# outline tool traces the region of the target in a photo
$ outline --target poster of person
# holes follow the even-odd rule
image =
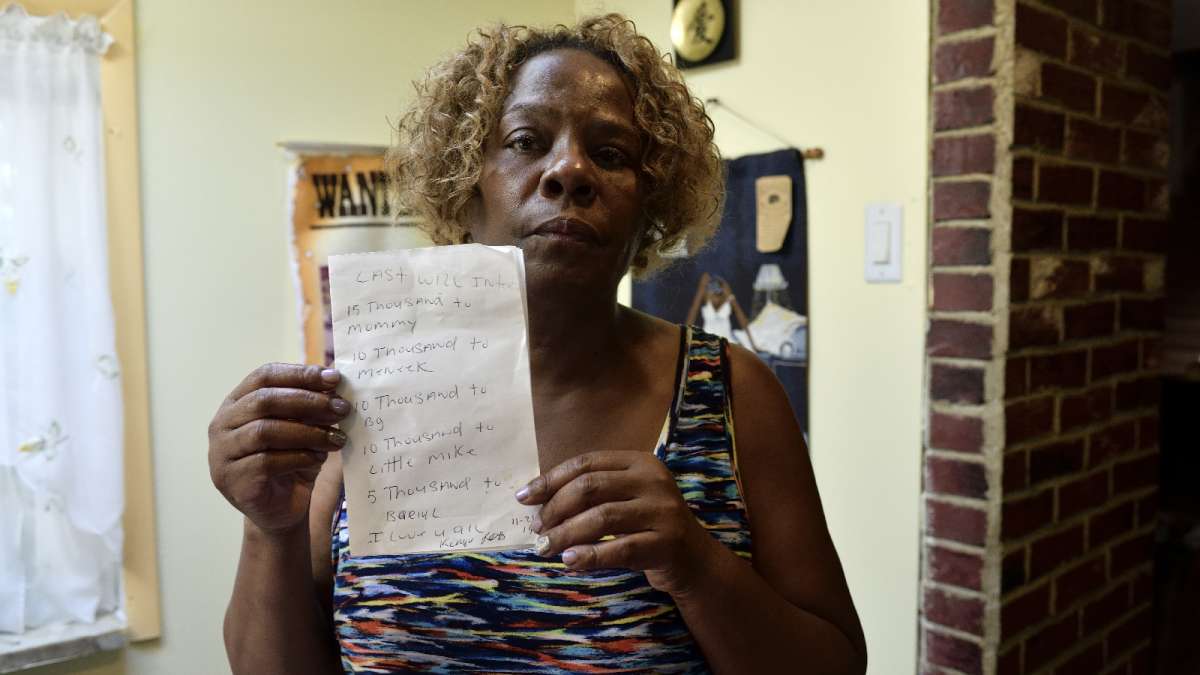
[[[383,167],[384,146],[316,143],[282,143],[289,157],[288,180],[288,217],[292,238],[293,271],[298,291],[299,317],[306,363],[328,365],[333,362],[332,319],[330,308],[328,259],[330,255],[406,249],[431,245],[429,238],[415,226],[415,219],[401,214],[396,218],[388,205],[386,179]]]
[[[808,321],[807,316],[807,224],[803,156],[795,148],[726,160],[727,189],[725,207],[717,233],[705,248],[681,258],[651,278],[633,282],[633,307],[673,322],[695,325],[754,351],[768,364],[784,386],[801,429],[807,434]]]

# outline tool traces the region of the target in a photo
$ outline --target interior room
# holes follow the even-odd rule
[[[943,675],[1200,673],[1200,431],[1200,0],[646,0],[272,1],[22,0],[0,7],[0,505],[0,672],[106,675],[278,672],[497,672],[653,672],[806,672]],[[578,558],[640,588],[691,649],[687,667],[670,660],[657,622],[640,633],[621,617],[553,652],[518,631],[557,630],[547,599],[470,615],[509,586],[486,575],[527,565],[564,583],[562,603],[605,586],[570,570]],[[556,520],[581,473],[626,458],[674,507],[675,529],[602,530],[572,545]],[[289,549],[245,507],[231,468],[252,455],[287,461],[303,521],[288,521]],[[632,209],[627,231],[552,218],[514,248],[497,232],[511,205],[551,199]],[[598,322],[659,378],[608,390],[626,365],[590,342],[551,348],[551,323],[576,336],[596,294]],[[349,407],[340,429],[324,417],[313,442],[248,440],[253,434],[300,433],[304,418],[266,401],[268,386]],[[445,588],[356,585],[373,555],[456,580]],[[555,141],[505,134],[527,89],[554,112]],[[588,291],[580,267],[539,262],[539,251],[607,250],[627,240]],[[543,40],[495,26],[576,27],[613,12],[621,17],[583,34],[614,49]],[[442,609],[417,634],[391,624],[420,593],[438,594]],[[281,665],[258,640],[330,659],[303,671]],[[575,357],[592,370],[567,394],[548,384]],[[488,632],[490,662],[438,630]],[[470,434],[491,432],[502,418],[497,454],[476,458]],[[320,613],[319,637],[291,632],[293,609]],[[575,135],[619,139],[576,163]],[[599,563],[644,541],[654,562]],[[492,473],[445,473],[477,461]],[[487,561],[487,574],[447,560]],[[350,512],[377,518],[356,531]]]

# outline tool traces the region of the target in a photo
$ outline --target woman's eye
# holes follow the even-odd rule
[[[526,134],[521,134],[509,140],[508,147],[509,147],[522,152],[527,152],[536,148],[536,140],[532,135]]]
[[[625,153],[616,148],[610,147],[604,147],[597,152],[596,156],[600,164],[612,167],[621,167],[627,165],[627,159]]]

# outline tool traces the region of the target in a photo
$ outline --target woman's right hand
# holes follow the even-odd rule
[[[334,390],[340,380],[338,371],[311,365],[273,363],[261,366],[249,374],[222,403],[209,426],[209,465],[213,483],[229,502],[265,533],[283,532],[306,522],[314,482],[329,452],[339,450],[346,442],[346,435],[332,426],[350,412],[350,403],[338,396]]]

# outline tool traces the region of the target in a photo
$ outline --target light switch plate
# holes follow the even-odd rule
[[[865,280],[872,283],[896,283],[901,281],[901,274],[903,216],[901,204],[896,203],[873,203],[866,206],[865,212],[864,235],[865,249],[864,254]]]

